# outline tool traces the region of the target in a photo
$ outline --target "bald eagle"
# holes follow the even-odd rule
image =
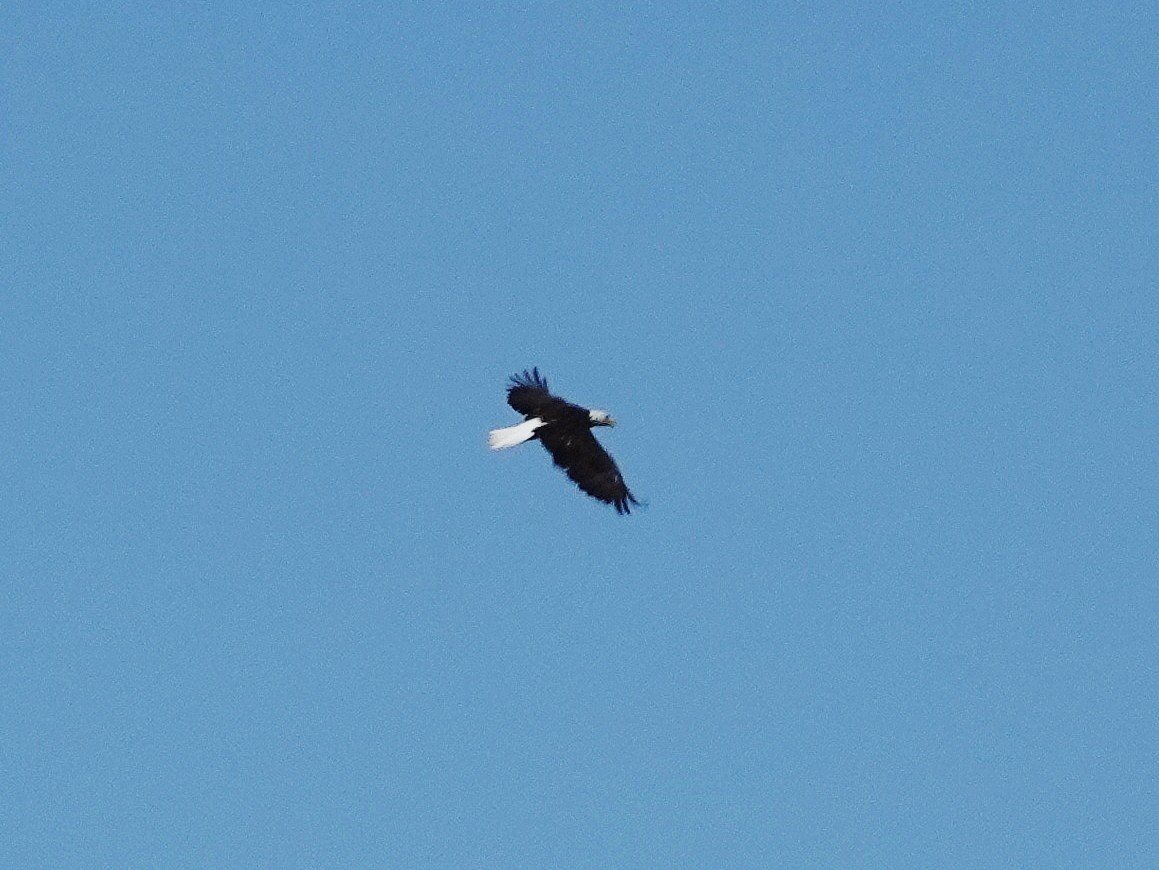
[[[596,426],[615,426],[616,422],[607,411],[585,409],[551,394],[546,381],[536,368],[511,377],[507,392],[508,405],[525,417],[524,422],[510,427],[492,430],[489,435],[489,446],[495,450],[513,447],[532,439],[538,439],[551,455],[555,465],[563,469],[571,480],[590,496],[614,506],[619,515],[630,514],[630,506],[640,504],[627,487],[615,462],[594,437],[590,429]]]

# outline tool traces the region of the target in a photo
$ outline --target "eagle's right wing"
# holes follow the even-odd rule
[[[508,403],[515,411],[528,416],[538,416],[545,406],[561,403],[560,399],[551,395],[546,380],[541,376],[536,366],[531,372],[525,371],[512,377],[508,389]]]

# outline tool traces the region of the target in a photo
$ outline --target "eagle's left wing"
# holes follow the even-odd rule
[[[589,495],[605,503],[613,505],[619,514],[630,514],[630,505],[640,505],[626,485],[616,463],[588,429],[544,427],[538,431],[539,439],[552,456],[554,463],[565,471],[570,479]]]

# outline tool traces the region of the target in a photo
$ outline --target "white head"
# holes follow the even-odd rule
[[[589,416],[592,426],[615,426],[616,422],[607,411],[595,409],[589,410]]]

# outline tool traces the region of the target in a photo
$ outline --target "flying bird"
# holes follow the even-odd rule
[[[534,369],[511,377],[507,392],[508,405],[525,417],[524,422],[513,426],[492,430],[489,435],[489,446],[495,450],[513,447],[531,439],[538,439],[551,455],[555,465],[563,469],[571,480],[585,493],[603,502],[614,506],[619,515],[630,514],[630,506],[640,504],[627,487],[616,464],[592,434],[591,429],[597,426],[615,426],[616,422],[607,411],[583,408],[551,394],[545,379]]]

